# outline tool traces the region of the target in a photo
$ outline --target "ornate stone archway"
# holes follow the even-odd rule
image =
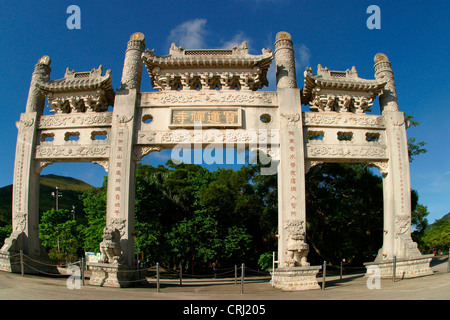
[[[383,269],[382,275],[388,275],[395,255],[406,277],[430,274],[429,258],[421,255],[411,237],[410,181],[405,117],[399,110],[391,65],[385,54],[375,55],[375,79],[370,80],[359,78],[355,67],[345,71],[333,71],[319,65],[315,75],[310,67],[304,71],[304,83],[301,91],[297,85],[293,44],[290,34],[281,31],[276,37],[274,52],[265,48],[260,55],[251,55],[245,42],[232,49],[187,50],[173,44],[168,56],[156,56],[154,50],[145,50],[145,36],[141,33],[133,34],[127,44],[120,89],[112,90],[111,70],[104,73],[101,66],[88,72],[77,72],[67,69],[64,79],[50,80],[50,57],[44,56],[39,60],[33,73],[25,112],[17,123],[18,130],[13,189],[13,232],[0,250],[0,269],[15,272],[12,256],[20,250],[37,258],[45,255],[41,249],[38,233],[38,187],[40,170],[49,163],[87,161],[102,165],[108,171],[107,210],[107,226],[104,231],[105,241],[101,243],[102,263],[89,266],[93,271],[91,285],[125,286],[140,276],[134,271],[134,194],[136,162],[149,153],[164,148],[200,148],[214,144],[230,148],[244,147],[261,150],[270,156],[271,170],[262,174],[278,173],[278,229],[279,233],[278,266],[274,271],[274,285],[283,289],[301,290],[318,288],[316,276],[321,266],[310,266],[306,258],[309,250],[306,242],[305,173],[313,165],[323,162],[363,162],[378,167],[383,174],[384,194],[384,224],[383,245],[374,263]],[[257,91],[267,85],[267,72],[275,57],[277,91]],[[141,76],[145,64],[155,92],[141,92]],[[367,114],[378,96],[382,115]],[[43,115],[46,97],[54,115]],[[301,105],[310,105],[311,112],[302,112]],[[113,106],[113,112],[107,112],[109,106]],[[96,139],[100,135],[107,139]]]

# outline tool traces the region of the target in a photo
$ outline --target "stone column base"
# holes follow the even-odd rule
[[[316,277],[322,266],[305,266],[303,267],[295,267],[277,268],[271,271],[271,275],[273,276],[273,280],[272,285],[277,288],[282,290],[289,291],[297,291],[304,290],[321,289],[317,281]]]
[[[433,255],[425,255],[420,257],[411,259],[396,259],[396,268],[395,277],[399,279],[405,278],[412,278],[430,275],[434,274],[430,267],[430,263]],[[392,278],[393,276],[394,263],[393,258],[385,261],[380,262],[374,261],[376,262],[363,263],[366,267],[366,277],[369,276],[374,275],[374,268],[380,268],[376,269],[378,275],[382,278]]]
[[[5,271],[13,273],[20,273],[21,271],[20,257],[18,253],[0,252],[0,269],[1,271]]]
[[[146,284],[145,274],[146,270],[140,271],[133,267],[125,265],[119,264],[97,263],[88,263],[87,265],[91,273],[89,284],[94,286],[111,287],[115,287],[119,288],[124,287],[129,287]]]

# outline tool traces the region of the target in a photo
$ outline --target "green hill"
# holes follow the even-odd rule
[[[79,196],[88,190],[94,187],[78,179],[50,174],[51,175],[45,175],[40,177],[39,204],[39,210],[40,214],[56,206],[56,201],[51,192],[55,192],[55,187],[58,186],[59,192],[63,195],[59,199],[59,208],[71,210],[73,204],[76,208],[75,209],[76,213],[82,213],[82,203],[79,199]],[[8,185],[0,189],[0,226],[12,223],[11,222],[12,210],[12,185]]]
[[[438,219],[434,222],[427,226],[425,230],[426,231],[427,231],[433,228],[434,227],[437,220],[446,220],[450,220],[450,212],[448,213],[439,219]]]
[[[448,213],[441,218],[441,219],[446,220],[450,220],[450,212]]]

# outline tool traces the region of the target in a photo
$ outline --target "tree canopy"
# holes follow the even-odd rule
[[[260,167],[256,165],[243,166],[239,170],[221,169],[210,171],[199,165],[187,164],[175,164],[170,161],[164,166],[137,165],[135,207],[135,250],[151,264],[158,262],[167,267],[176,267],[180,265],[192,272],[210,267],[213,262],[224,267],[244,262],[250,266],[265,268],[270,267],[271,252],[277,251],[278,215],[277,175],[259,175]],[[337,263],[344,258],[357,264],[372,260],[382,244],[383,207],[382,179],[373,169],[362,164],[331,164],[319,165],[311,168],[306,177],[307,240],[310,245],[309,261],[316,264],[325,260]],[[97,252],[102,238],[102,231],[106,224],[106,177],[103,187],[89,190],[81,196],[85,215],[74,220],[67,210],[50,210],[43,215],[40,228],[42,242],[56,258],[75,256],[85,251]],[[417,226],[416,230],[422,234],[426,225],[426,207],[417,205],[418,195],[413,191],[413,222]]]

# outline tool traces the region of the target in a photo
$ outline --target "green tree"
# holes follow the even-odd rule
[[[262,254],[261,253],[259,260],[258,259],[258,264],[262,270],[269,271],[267,270],[272,269],[273,265],[273,252],[267,252]]]
[[[80,237],[79,226],[76,220],[72,220],[72,215],[69,210],[63,209],[57,211],[54,209],[44,212],[39,225],[39,235],[43,246],[48,250],[50,258],[54,259],[70,261],[75,261],[83,252],[82,243]]]
[[[106,176],[102,188],[94,188],[89,190],[80,196],[84,206],[86,224],[80,228],[80,233],[83,243],[82,245],[85,252],[99,252],[99,245],[102,240],[103,230],[106,225],[107,179]]]
[[[413,210],[412,213],[411,219],[412,228],[414,229],[412,233],[412,238],[419,246],[419,248],[422,248],[424,244],[422,238],[428,225],[428,221],[425,217],[429,214],[427,206],[425,206],[421,204],[417,204]]]
[[[218,251],[221,245],[218,234],[219,230],[218,222],[212,216],[198,212],[189,218],[185,218],[173,226],[172,230],[166,234],[167,239],[171,247],[171,251],[174,255],[175,259],[183,264],[190,263],[192,274],[196,264],[204,267],[213,262],[217,259]]]
[[[450,220],[439,219],[433,224],[431,229],[426,230],[422,239],[424,243],[430,250],[434,248],[438,250],[447,251],[450,246]]]
[[[408,139],[408,147],[409,161],[412,162],[414,158],[415,157],[421,154],[423,154],[427,152],[427,150],[423,147],[427,144],[424,141],[416,142],[416,138],[412,137],[411,137],[409,138]],[[419,126],[421,122],[414,120],[412,115],[405,115],[405,119],[409,124],[411,126]]]
[[[212,262],[218,262],[222,265],[230,265],[244,261],[257,262],[260,252],[272,249],[277,217],[276,202],[277,197],[273,195],[274,190],[267,182],[274,183],[273,179],[259,179],[256,168],[247,165],[237,171],[222,169],[215,171],[209,171],[201,166],[189,164],[175,164],[169,161],[166,166],[153,167],[139,164],[137,168],[136,201],[136,248],[153,262],[165,263],[169,266],[189,263],[191,271],[209,267]],[[267,233],[273,237],[267,242]],[[271,217],[266,221],[265,217]]]
[[[380,176],[375,175],[370,168],[362,164],[335,164],[331,163],[316,166],[310,169],[306,177],[307,238],[310,244],[310,260],[314,263],[319,263],[324,260],[337,264],[343,258],[349,259],[357,264],[367,261],[372,261],[374,256],[382,244],[383,208],[383,201],[382,180]]]
[[[0,226],[0,247],[4,242],[4,240],[8,237],[9,237],[12,232],[12,226],[11,224],[7,224],[4,226]]]

